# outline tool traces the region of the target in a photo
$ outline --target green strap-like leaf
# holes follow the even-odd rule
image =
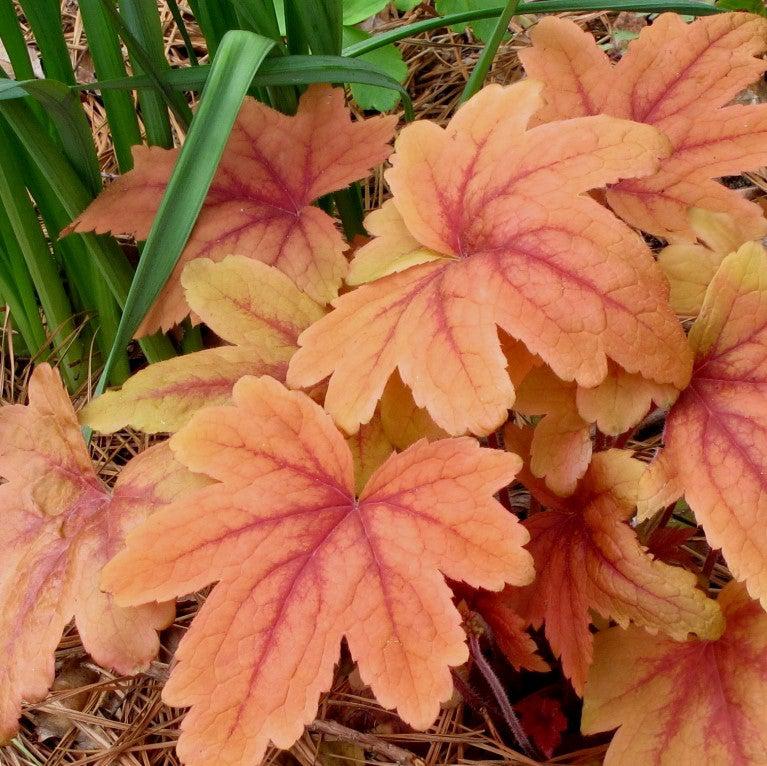
[[[32,96],[45,110],[55,125],[60,137],[64,151],[71,165],[78,170],[78,174],[91,193],[96,195],[101,187],[100,171],[89,124],[85,116],[79,99],[74,91],[62,83],[54,80],[30,80],[19,82],[11,80],[0,80],[0,101],[27,96]]]
[[[692,0],[531,0],[519,3],[517,14],[542,14],[587,11],[631,11],[639,13],[659,13],[668,11],[695,16],[713,15],[722,11],[710,3]],[[500,4],[496,7],[453,14],[424,20],[401,26],[389,31],[378,33],[368,40],[343,48],[342,56],[353,58],[406,38],[434,29],[483,19],[498,18],[507,6]]]
[[[411,120],[413,116],[412,102],[404,86],[369,62],[349,59],[338,56],[288,56],[266,59],[252,81],[252,87],[265,87],[289,85],[305,85],[323,82],[337,84],[359,84],[385,88],[396,91],[402,100],[406,119]],[[208,64],[195,67],[172,69],[162,75],[167,86],[176,90],[195,91],[203,88],[210,72]],[[130,90],[152,85],[146,76],[77,84],[77,89],[102,91],[113,90]],[[18,90],[17,97],[23,94]],[[18,83],[21,87],[26,83]]]
[[[120,351],[127,344],[143,318],[156,299],[176,264],[185,246],[207,194],[234,123],[255,74],[274,44],[273,40],[246,31],[230,31],[224,37],[215,56],[202,97],[150,231],[124,306],[123,314],[111,352],[96,391],[103,391],[111,367]]]

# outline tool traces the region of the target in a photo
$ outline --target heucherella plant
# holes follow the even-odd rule
[[[0,642],[9,661],[0,672],[0,733],[12,737],[24,704],[41,700],[53,678],[55,644],[72,615],[93,660],[121,672],[135,672],[150,663],[177,597],[214,585],[181,641],[162,696],[169,705],[188,707],[176,749],[187,766],[258,764],[270,745],[289,748],[317,714],[321,694],[330,687],[342,640],[377,701],[415,728],[428,728],[454,690],[450,670],[470,658],[462,617],[482,615],[512,666],[534,672],[558,670],[584,702],[582,731],[591,734],[617,729],[604,761],[615,766],[670,762],[754,766],[767,762],[767,524],[767,254],[759,239],[767,230],[761,209],[714,179],[767,163],[767,107],[730,102],[766,69],[767,19],[727,13],[689,23],[666,13],[641,33],[615,65],[573,21],[539,21],[521,57],[530,79],[483,88],[442,126],[422,119],[395,131],[394,118],[351,119],[341,89],[313,85],[292,118],[246,101],[181,261],[138,334],[192,317],[225,343],[148,367],[82,408],[79,423],[108,433],[126,426],[170,437],[130,460],[112,490],[101,484],[81,440],[75,413],[54,370],[40,365],[30,377],[28,404],[0,408],[0,468],[6,520],[0,533]],[[71,224],[71,230],[147,234],[173,165],[175,153],[156,149],[137,152],[135,169],[115,181]],[[312,202],[364,176],[388,157],[388,199],[365,219],[369,238],[350,255],[335,220]],[[716,595],[688,557],[669,555],[649,534],[662,531],[682,497],[714,550],[719,548],[734,580]],[[643,233],[668,240],[656,258]]]

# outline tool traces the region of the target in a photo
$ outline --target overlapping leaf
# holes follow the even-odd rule
[[[519,477],[547,510],[534,514],[524,524],[532,536],[528,547],[534,557],[537,575],[534,583],[521,590],[509,588],[495,597],[504,601],[536,628],[544,623],[546,636],[556,656],[561,658],[565,674],[570,678],[576,691],[581,692],[592,657],[592,636],[589,630],[590,609],[625,626],[630,621],[681,640],[691,632],[709,638],[718,636],[723,626],[718,606],[695,588],[696,579],[692,573],[654,560],[644,552],[627,520],[633,515],[643,466],[626,452],[613,450],[596,454],[575,495],[565,500],[551,495],[524,472]],[[507,447],[524,453],[529,435],[512,426],[506,430]]]
[[[638,424],[649,411],[654,401],[659,407],[669,407],[678,395],[679,391],[673,386],[661,384],[643,378],[639,375],[629,373],[616,365],[611,365],[608,374],[600,385],[590,388],[578,387],[576,394],[576,407],[581,417],[588,422],[595,424],[602,433],[612,436],[618,436]]]
[[[600,115],[526,129],[529,118],[542,105],[538,85],[528,81],[507,87],[489,86],[461,108],[445,129],[424,121],[407,126],[400,134],[387,178],[395,196],[371,227],[377,237],[357,253],[350,273],[354,282],[381,276],[334,301],[335,310],[301,334],[301,348],[291,361],[287,378],[291,386],[306,386],[331,376],[325,405],[338,424],[350,434],[372,417],[375,405],[395,367],[412,390],[416,404],[427,409],[436,423],[448,432],[486,434],[503,422],[515,396],[498,340],[498,326],[523,343],[564,379],[593,387],[604,379],[611,358],[626,370],[658,382],[684,386],[688,379],[690,359],[679,325],[666,302],[667,289],[658,268],[641,239],[584,192],[625,177],[652,173],[668,142],[652,128]]]
[[[676,642],[663,637],[652,637],[638,628],[612,628],[597,635],[595,642],[595,660],[585,689],[582,728],[586,735],[618,728],[604,760],[605,766],[634,766],[638,764],[676,764],[680,766],[697,766],[701,764],[734,764],[754,766],[767,761],[767,615],[739,584],[731,583],[723,589],[718,600],[726,619],[726,630],[719,640]]]
[[[289,747],[316,713],[320,692],[328,687],[344,634],[361,675],[384,707],[396,707],[400,716],[416,727],[428,726],[451,693],[449,666],[464,662],[468,653],[450,592],[441,575],[476,586],[498,589],[506,582],[525,584],[533,578],[530,556],[521,547],[528,537],[519,523],[491,495],[515,476],[521,462],[516,456],[482,448],[470,438],[417,443],[379,467],[356,499],[351,453],[328,415],[303,393],[288,391],[273,379],[245,377],[235,386],[232,405],[201,410],[170,442],[182,463],[215,479],[215,483],[154,516],[129,536],[127,548],[106,568],[104,583],[122,605],[164,599],[219,581],[178,647],[178,662],[162,694],[169,704],[189,706],[177,750],[187,766],[214,762],[223,766],[259,762],[269,741],[280,747]]]
[[[422,438],[432,441],[447,437],[447,433],[436,425],[426,410],[417,406],[414,401],[411,392],[404,384],[399,375],[395,372],[386,384],[380,403],[380,416],[382,426],[387,438],[397,450],[404,450]]]
[[[386,158],[397,117],[381,116],[353,122],[344,103],[344,91],[316,84],[304,92],[296,116],[287,116],[248,98],[239,115],[189,242],[163,291],[137,331],[137,337],[175,325],[189,313],[180,284],[183,267],[191,260],[202,257],[218,260],[230,254],[244,255],[280,269],[313,299],[324,304],[336,295],[346,270],[345,245],[331,218],[310,203],[364,176]],[[110,185],[65,231],[109,232],[146,238],[179,151],[138,147],[134,149],[134,169]]]
[[[491,632],[494,641],[514,668],[518,670],[525,669],[537,672],[546,672],[551,668],[540,656],[535,642],[527,629],[527,624],[523,618],[513,610],[511,604],[494,593],[482,591],[467,594],[466,598],[472,610],[476,611],[483,618]]]
[[[592,37],[571,21],[549,17],[539,21],[532,33],[533,47],[519,53],[528,75],[545,83],[546,108],[539,114],[544,121],[604,113],[654,125],[669,137],[674,150],[663,160],[657,172],[640,179],[624,180],[609,187],[607,202],[620,217],[639,228],[662,237],[693,236],[687,216],[692,207],[731,215],[748,240],[767,233],[767,225],[758,206],[713,179],[757,169],[767,163],[767,105],[734,105],[730,103],[737,94],[760,77],[767,67],[767,63],[756,57],[767,49],[767,19],[745,14],[721,14],[686,23],[679,15],[663,13],[629,45],[627,54],[614,66]]]
[[[355,481],[355,491],[360,494],[370,478],[375,472],[396,449],[388,437],[382,422],[381,414],[376,413],[369,423],[365,424],[354,434],[346,437],[346,441],[352,456]]]
[[[613,363],[609,364],[607,376],[597,387],[586,388],[558,379],[550,369],[531,356],[522,344],[506,342],[504,349],[517,394],[513,411],[524,416],[544,415],[535,427],[530,448],[530,470],[535,477],[545,479],[547,487],[557,494],[565,496],[571,494],[588,467],[592,453],[592,423],[603,433],[614,437],[629,430],[646,415],[654,400],[661,406],[670,406],[679,392],[673,386],[658,384],[627,372]],[[514,376],[513,370],[519,370],[519,375]]]
[[[54,651],[68,622],[74,617],[83,645],[98,664],[129,674],[147,665],[159,647],[156,631],[171,622],[175,607],[168,603],[122,607],[99,589],[100,570],[120,549],[127,531],[184,491],[207,483],[176,462],[166,445],[158,445],[137,456],[123,469],[112,494],[98,479],[89,459],[71,404],[57,372],[43,364],[35,370],[29,384],[29,406],[16,405],[0,408],[0,474],[9,481],[0,487],[4,521],[0,527],[0,647],[3,659],[0,665],[0,742],[15,734],[22,703],[43,699],[54,678]]]
[[[547,758],[551,758],[555,750],[560,745],[562,733],[568,728],[568,722],[558,701],[550,697],[534,694],[515,704],[514,708],[526,733],[539,749]]]
[[[149,433],[177,431],[200,407],[225,403],[229,398],[234,385],[242,376],[266,374],[284,381],[289,359],[295,351],[300,332],[323,315],[323,310],[303,293],[283,274],[275,268],[242,256],[230,256],[217,263],[203,257],[189,263],[181,277],[187,301],[193,312],[222,338],[235,345],[211,348],[150,365],[126,381],[120,390],[109,391],[91,402],[79,413],[82,422],[99,431],[110,432],[129,425]]]
[[[532,370],[517,388],[517,396],[514,406],[515,411],[525,416],[544,415],[534,429],[530,451],[530,469],[536,477],[545,478],[546,485],[558,495],[569,495],[574,491],[577,483],[586,472],[592,455],[591,426],[580,415],[576,406],[576,384],[560,381],[548,367],[542,366]]]
[[[670,284],[670,302],[677,314],[684,316],[698,316],[707,288],[725,257],[739,248],[748,238],[738,228],[729,215],[707,211],[696,208],[690,211],[690,225],[696,236],[696,241],[681,241],[663,248],[658,255],[658,261]]]
[[[751,594],[767,606],[767,525],[763,522],[767,513],[767,373],[767,254],[761,246],[750,242],[724,260],[707,291],[701,312],[688,337],[696,355],[692,381],[668,414],[664,436],[665,446],[643,481],[641,511],[645,515],[676,500],[682,493],[704,528],[709,545],[721,549],[735,578],[746,581]]]

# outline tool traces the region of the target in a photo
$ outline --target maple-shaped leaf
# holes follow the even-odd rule
[[[426,408],[438,426],[452,434],[488,434],[505,420],[515,394],[499,342],[498,327],[539,355],[561,378],[592,387],[604,379],[610,357],[628,371],[682,388],[689,378],[690,357],[680,328],[666,301],[667,285],[642,239],[584,192],[622,178],[654,172],[668,142],[651,127],[603,116],[589,117],[525,129],[531,116],[541,105],[540,87],[527,80],[507,87],[489,85],[460,108],[445,129],[425,120],[403,128],[386,177],[394,198],[378,222],[377,237],[357,252],[351,271],[374,250],[376,264],[366,263],[365,275],[387,274],[334,300],[335,310],[300,335],[301,350],[291,360],[287,381],[293,387],[308,386],[330,376],[325,408],[349,434],[369,420],[392,372],[397,368],[418,406]],[[404,251],[408,266],[400,271]]]
[[[189,313],[179,279],[186,263],[203,256],[217,261],[229,254],[243,255],[277,267],[318,303],[326,303],[336,295],[348,265],[343,253],[346,247],[332,219],[311,202],[364,176],[389,155],[396,116],[378,116],[353,122],[344,102],[344,90],[316,84],[303,93],[295,116],[286,116],[248,97],[235,123],[209,191],[190,238],[170,278],[136,333],[138,337],[175,325]],[[160,203],[179,150],[137,147],[133,149],[134,169],[117,179],[64,231],[130,234],[140,240],[146,238]]]
[[[688,336],[696,355],[692,381],[668,414],[664,434],[665,446],[643,480],[640,512],[643,517],[683,495],[704,530],[710,546],[722,549],[730,570],[738,580],[745,580],[752,595],[767,606],[767,527],[762,521],[767,513],[767,408],[764,401],[767,390],[767,254],[761,246],[751,242],[725,258],[707,291],[702,309]]]
[[[506,582],[525,584],[534,577],[523,528],[492,496],[511,481],[520,465],[519,457],[483,448],[471,437],[419,443],[387,459],[356,497],[351,452],[329,416],[303,392],[290,392],[273,379],[246,377],[235,385],[232,405],[202,409],[170,441],[176,455],[187,467],[216,479],[215,484],[158,513],[128,537],[127,548],[107,566],[103,583],[122,605],[170,598],[219,581],[179,645],[176,665],[162,695],[170,705],[192,706],[183,723],[177,752],[187,765],[258,763],[269,742],[289,748],[316,714],[320,691],[329,688],[341,638],[345,636],[362,678],[384,707],[396,707],[402,719],[417,727],[429,726],[453,690],[449,666],[463,663],[468,656],[459,616],[442,575],[477,586],[498,590]]]
[[[585,690],[582,731],[589,734],[617,729],[605,758],[605,766],[634,766],[638,764],[675,764],[679,766],[717,765],[759,766],[767,761],[767,616],[758,603],[750,600],[744,588],[739,583],[729,583],[717,598],[726,619],[726,631],[715,641],[695,640],[676,642],[663,637],[653,637],[638,628],[612,628],[598,634],[595,640],[595,658]]]
[[[731,214],[748,240],[766,234],[767,224],[759,207],[713,179],[759,168],[767,163],[767,105],[731,105],[733,98],[767,69],[767,62],[756,57],[767,49],[767,19],[745,14],[720,14],[687,23],[677,14],[665,13],[644,29],[615,66],[592,37],[570,20],[544,17],[530,34],[534,45],[518,54],[528,75],[545,83],[546,107],[539,113],[542,120],[558,120],[603,113],[653,125],[669,137],[673,150],[654,174],[613,184],[607,191],[607,202],[620,217],[638,228],[661,237],[693,236],[687,217],[691,207]]]
[[[513,706],[519,717],[524,731],[546,757],[550,759],[561,741],[561,733],[567,729],[568,722],[566,717],[562,711],[560,703],[555,699],[537,694],[533,694],[525,698]]]
[[[669,300],[676,313],[683,316],[698,316],[708,286],[725,257],[736,250],[748,240],[729,215],[695,208],[689,213],[690,225],[696,237],[695,241],[680,241],[663,248],[658,255],[658,261],[669,282],[670,288]]]
[[[83,645],[97,663],[121,673],[131,673],[147,666],[159,647],[156,631],[173,620],[174,605],[167,603],[121,607],[99,589],[100,570],[120,549],[127,531],[184,491],[207,483],[203,477],[195,477],[175,460],[165,443],[139,454],[123,469],[112,493],[100,482],[91,463],[74,412],[57,372],[46,365],[37,366],[29,382],[29,404],[0,407],[0,474],[8,480],[0,488],[3,522],[0,528],[0,649],[3,658],[0,668],[0,742],[14,735],[23,702],[34,702],[44,697],[54,678],[54,652],[66,625],[74,617]]]
[[[506,602],[534,627],[544,624],[546,637],[577,692],[581,694],[592,657],[591,610],[622,625],[632,622],[655,631],[659,630],[679,640],[692,633],[709,638],[718,636],[722,629],[721,615],[716,603],[696,588],[696,578],[692,573],[654,560],[645,552],[627,521],[634,514],[639,482],[645,466],[625,451],[612,450],[595,454],[589,469],[572,497],[565,499],[544,493],[521,472],[520,478],[547,510],[532,515],[524,524],[532,536],[528,547],[535,561],[536,580],[524,589],[509,588],[494,597]],[[512,425],[505,432],[507,448],[524,452],[524,439],[530,439]]]
[[[283,274],[275,268],[242,256],[230,256],[219,262],[201,258],[189,263],[181,278],[187,301],[195,314],[221,337],[233,345],[210,348],[149,365],[126,381],[120,390],[109,391],[89,403],[80,413],[81,422],[100,432],[112,432],[129,425],[148,433],[175,432],[201,407],[222,404],[230,398],[233,386],[242,376],[266,374],[284,381],[289,359],[296,350],[299,333],[324,314],[322,308],[304,294]]]

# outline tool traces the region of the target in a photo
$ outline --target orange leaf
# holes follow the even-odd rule
[[[604,760],[605,766],[634,766],[638,764],[676,764],[680,766],[697,766],[701,764],[735,764],[753,766],[767,762],[765,684],[767,680],[767,616],[757,603],[750,600],[742,586],[731,583],[721,591],[718,601],[726,618],[726,630],[719,640],[675,642],[666,638],[654,638],[638,628],[612,628],[597,635],[595,642],[595,659],[585,690],[582,729],[587,735],[617,729]]]
[[[113,432],[128,425],[149,433],[177,431],[201,407],[226,403],[236,381],[248,374],[266,374],[284,381],[288,361],[297,348],[297,339],[301,331],[322,316],[323,310],[303,293],[283,274],[275,268],[242,256],[230,256],[217,263],[203,258],[190,262],[181,276],[187,301],[196,315],[221,337],[234,345],[207,349],[149,365],[126,381],[120,390],[108,391],[84,407],[80,414],[81,422],[100,432]]]
[[[767,234],[767,225],[758,206],[712,179],[757,169],[767,163],[767,105],[730,105],[733,98],[767,69],[767,63],[756,57],[767,49],[767,19],[747,14],[722,14],[687,23],[675,13],[666,13],[644,29],[615,67],[590,35],[582,31],[573,21],[544,17],[532,32],[533,47],[519,52],[527,74],[545,83],[546,107],[539,113],[543,120],[558,120],[602,113],[654,125],[670,138],[674,151],[662,161],[658,171],[640,179],[624,180],[608,188],[607,201],[619,216],[639,229],[664,237],[683,235],[693,237],[687,217],[692,206],[732,215],[749,240]]]
[[[595,388],[585,388],[560,380],[546,365],[533,368],[517,385],[517,398],[514,405],[514,411],[524,416],[545,415],[534,428],[530,450],[530,469],[537,478],[545,478],[546,485],[556,494],[564,496],[572,494],[578,481],[585,473],[592,455],[591,424],[595,423],[602,433],[616,436],[629,430],[645,416],[654,400],[662,406],[670,406],[679,393],[673,386],[658,384],[626,371],[610,363],[607,377]]]
[[[166,603],[120,607],[98,587],[102,567],[121,547],[126,532],[185,490],[206,484],[175,461],[165,443],[139,454],[123,470],[112,493],[101,483],[92,467],[76,418],[58,373],[45,364],[36,367],[29,384],[29,406],[15,405],[0,408],[0,472],[9,482],[0,486],[4,522],[0,530],[0,649],[3,659],[0,669],[0,742],[14,735],[23,702],[42,700],[54,679],[54,652],[65,627],[73,615],[84,646],[97,663],[121,673],[132,673],[148,665],[159,647],[156,631],[173,620],[174,605]]]
[[[584,192],[623,177],[653,173],[668,144],[653,128],[602,116],[524,129],[529,117],[541,104],[538,85],[526,80],[508,87],[488,86],[461,108],[445,129],[422,120],[402,130],[386,177],[394,195],[378,237],[355,254],[355,265],[374,247],[380,261],[376,271],[366,262],[365,273],[388,274],[334,300],[335,310],[304,332],[287,374],[290,386],[308,386],[331,375],[325,407],[344,430],[351,433],[370,419],[391,373],[397,368],[419,407],[425,407],[438,425],[450,434],[488,434],[502,423],[514,401],[514,391],[499,344],[499,327],[540,356],[561,378],[591,387],[603,381],[610,357],[628,371],[682,388],[688,379],[690,358],[681,329],[666,302],[667,289],[656,263],[640,238]],[[438,258],[399,270],[405,228],[411,239]]]
[[[692,381],[668,414],[664,436],[665,446],[643,481],[640,512],[643,517],[684,495],[713,548],[721,548],[735,578],[746,581],[751,594],[767,606],[767,527],[761,522],[767,512],[767,447],[767,409],[764,404],[767,387],[767,254],[761,246],[750,242],[726,258],[708,288],[702,309],[688,337],[696,355]]]
[[[576,384],[560,381],[548,367],[542,366],[532,370],[518,387],[514,410],[524,416],[545,415],[534,429],[530,451],[530,469],[537,478],[545,478],[546,485],[558,495],[570,495],[586,471],[592,456],[591,427],[576,410]]]
[[[549,665],[540,657],[534,640],[527,630],[527,624],[513,609],[509,603],[499,598],[497,594],[480,591],[467,597],[473,609],[484,619],[491,631],[494,640],[506,658],[516,670],[525,669],[537,672],[546,672],[550,670]]]
[[[645,379],[638,375],[629,373],[615,365],[611,365],[607,376],[598,386],[591,388],[578,387],[576,395],[576,404],[578,412],[583,419],[590,423],[595,423],[602,433],[612,436],[620,435],[639,423],[647,414],[653,402],[662,407],[669,407],[680,393],[675,387],[656,383]]]
[[[556,656],[561,658],[564,672],[571,680],[576,691],[581,693],[592,656],[592,637],[589,629],[590,609],[625,626],[631,621],[655,631],[660,630],[680,640],[692,632],[705,637],[717,637],[723,628],[717,604],[695,588],[696,576],[684,570],[655,561],[644,552],[627,520],[633,513],[643,464],[633,459],[627,451],[611,450],[596,454],[576,494],[568,500],[539,497],[550,509],[533,515],[524,524],[532,536],[528,547],[534,557],[537,576],[533,584],[521,590],[507,588],[498,598],[505,601],[535,628],[545,623],[546,636]],[[514,443],[514,433],[509,433],[509,443]]]
[[[383,425],[381,415],[376,413],[370,422],[362,426],[356,434],[346,437],[346,442],[351,452],[353,460],[355,481],[355,491],[359,494],[373,474],[396,449],[389,439]]]
[[[189,313],[179,281],[185,265],[200,256],[218,260],[234,252],[279,268],[314,300],[324,304],[336,295],[348,265],[342,253],[347,249],[331,218],[310,203],[362,177],[386,158],[397,117],[383,115],[352,123],[342,89],[316,84],[303,93],[296,116],[284,115],[250,98],[244,103],[195,226],[175,270],[137,332],[137,338],[177,324]],[[91,231],[133,235],[139,240],[147,237],[179,150],[146,149],[134,148],[134,169],[113,182],[63,233]]]
[[[528,539],[521,526],[491,495],[510,482],[521,464],[515,455],[482,448],[471,438],[418,443],[382,464],[355,500],[352,454],[328,415],[304,393],[291,392],[272,379],[245,377],[235,386],[232,405],[201,410],[170,442],[178,458],[192,470],[204,472],[217,482],[156,515],[129,536],[128,546],[105,570],[104,584],[122,605],[169,598],[219,581],[177,649],[178,661],[162,694],[170,705],[190,706],[177,748],[185,764],[237,764],[259,762],[269,742],[289,748],[316,713],[320,691],[329,688],[341,638],[345,635],[362,677],[384,707],[396,707],[402,719],[417,727],[428,727],[453,689],[448,667],[463,663],[468,656],[459,616],[442,576],[492,589],[529,582],[533,575],[530,556],[521,546]]]
[[[725,257],[739,248],[749,239],[737,227],[729,215],[696,208],[690,211],[690,225],[696,236],[696,241],[678,242],[665,247],[658,255],[658,261],[670,284],[670,302],[677,314],[685,316],[698,316],[708,286]]]
[[[404,450],[422,438],[433,441],[446,437],[448,434],[434,423],[426,410],[417,406],[414,401],[410,391],[405,385],[396,371],[386,384],[380,403],[380,414],[382,427],[388,439],[397,450]]]

